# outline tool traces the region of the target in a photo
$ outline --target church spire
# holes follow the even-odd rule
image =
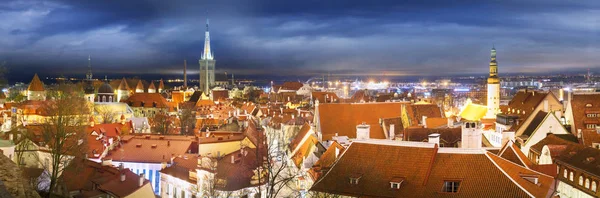
[[[209,19],[207,18],[206,22],[206,26],[205,39],[204,50],[203,54],[201,58],[204,60],[213,60],[213,53],[211,53],[210,45],[210,41],[209,24]]]
[[[88,70],[86,74],[86,79],[88,80],[92,80],[92,75],[93,77],[92,73],[91,62],[91,57],[92,56],[88,55]]]

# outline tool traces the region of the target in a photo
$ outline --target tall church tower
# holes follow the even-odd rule
[[[86,74],[85,84],[84,91],[85,97],[88,101],[93,102],[94,102],[95,96],[95,88],[93,85],[93,81],[92,77],[93,77],[91,65],[91,56],[88,56],[88,70]]]
[[[200,69],[200,89],[202,89],[205,95],[209,95],[210,87],[214,85],[215,79],[215,64],[214,55],[211,51],[210,46],[209,23],[207,18],[206,27],[205,38],[204,51],[199,61]]]
[[[487,91],[487,106],[488,110],[485,118],[491,118],[495,119],[498,112],[499,114],[500,92],[500,80],[498,76],[498,68],[496,58],[496,49],[493,47],[491,51],[491,59],[489,67],[489,72],[490,74],[488,78]]]

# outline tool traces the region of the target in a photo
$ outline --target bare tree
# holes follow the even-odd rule
[[[47,197],[50,197],[56,190],[59,182],[58,178],[68,164],[70,160],[76,157],[82,157],[87,150],[86,137],[83,124],[91,113],[82,92],[74,85],[69,83],[59,85],[55,90],[49,91],[47,97],[49,99],[41,109],[48,115],[46,120],[42,126],[42,132],[41,136],[44,146],[42,149],[47,150],[48,156],[40,158],[41,164],[49,173],[50,180]]]
[[[173,121],[172,117],[167,114],[163,112],[158,112],[160,113],[155,114],[153,118],[152,119],[152,125],[153,131],[162,134],[168,134],[170,129],[171,129],[171,125]]]
[[[262,164],[258,169],[258,180],[265,183],[265,189],[259,188],[259,196],[263,196],[269,198],[297,196],[299,192],[297,190],[293,185],[295,180],[299,176],[297,171],[290,164],[286,162],[287,157],[285,153],[280,151],[274,141],[274,138],[267,138],[262,127],[256,127],[257,132],[255,136],[257,144],[255,149],[257,162],[261,162]],[[249,128],[246,130],[253,130]],[[254,120],[248,120],[252,122]]]
[[[105,124],[109,123],[113,123],[116,119],[117,114],[113,111],[107,106],[101,106],[96,109],[96,110],[101,119],[102,119],[102,123],[106,123]]]
[[[195,111],[195,104],[190,102],[184,102],[179,105],[178,115],[179,119],[180,134],[183,135],[193,135],[196,118]]]

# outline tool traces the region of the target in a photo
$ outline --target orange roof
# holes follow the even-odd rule
[[[164,89],[164,84],[163,79],[160,79],[158,89],[162,89],[160,90]]]
[[[137,84],[136,87],[136,91],[137,89],[144,90],[144,87],[141,79],[140,79]]]
[[[115,150],[110,151],[106,158],[111,158],[115,161],[117,161],[147,163],[160,163],[169,161],[171,157],[186,154],[191,147],[192,142],[190,137],[181,136],[181,139],[170,135],[169,138],[160,139],[149,135],[147,136],[130,136],[122,138],[122,147]]]
[[[291,90],[296,91],[300,89],[303,85],[302,83],[298,82],[285,82],[281,85],[280,90]]]
[[[171,101],[175,103],[176,104],[180,104],[178,103],[184,102],[184,94],[186,94],[182,91],[174,91],[172,92],[171,93]]]
[[[339,97],[333,92],[320,92],[316,91],[311,93],[312,94],[312,98],[313,100],[317,100],[321,103],[326,103],[337,102],[339,101]]]
[[[44,86],[44,85],[40,79],[39,78],[37,74],[38,73],[36,73],[33,78],[28,87],[28,91],[45,91]]]
[[[166,99],[159,93],[134,93],[134,94],[130,96],[130,97],[123,101],[124,102],[128,104],[132,107],[152,107],[163,108],[167,108],[171,107]]]
[[[518,165],[483,150],[471,153],[458,152],[454,153],[449,150],[438,152],[438,147],[419,147],[381,143],[368,143],[354,142],[347,149],[329,171],[314,184],[311,190],[349,196],[372,197],[546,197],[550,195],[554,182],[553,178]],[[460,181],[458,192],[454,193],[441,192],[445,181]],[[400,189],[392,189],[389,184],[393,181],[402,181]],[[525,179],[525,176],[537,177],[540,181],[537,185]],[[350,184],[350,178],[358,178],[358,184]]]
[[[323,136],[323,140],[328,140],[337,133],[340,136],[347,136],[351,138],[356,138],[356,126],[364,122],[370,126],[370,137],[377,139],[385,139],[385,136],[379,122],[380,118],[400,117],[401,115],[402,103],[390,102],[384,103],[342,103],[338,104],[332,103],[328,103],[320,104],[318,108],[320,126]]]
[[[302,143],[302,141],[307,135],[311,135],[311,133],[309,133],[311,129],[311,127],[308,123],[304,123],[300,130],[295,137],[291,142],[289,145],[290,150],[292,151],[296,150],[298,146]]]
[[[303,163],[305,158],[309,156],[311,153],[312,148],[318,143],[318,139],[315,136],[308,134],[309,135],[307,139],[300,146],[297,151],[298,152],[293,153],[292,159],[295,165],[299,168],[301,167],[301,163]]]
[[[345,150],[345,147],[344,147],[335,141],[334,140],[331,144],[318,160],[309,171],[309,172],[314,181],[318,180],[318,178],[322,176],[322,174],[327,172],[335,162],[338,158],[339,156],[336,156],[336,148],[339,153],[337,154],[341,155]]]
[[[149,89],[154,89],[156,92],[156,88],[153,82],[154,81],[150,81],[150,84],[148,89],[151,90]]]
[[[120,83],[118,87],[118,90],[122,90],[129,91],[130,89],[127,82],[125,78],[123,78]]]

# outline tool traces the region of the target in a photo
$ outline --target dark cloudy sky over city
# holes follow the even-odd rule
[[[319,75],[324,72],[341,75],[445,75],[482,74],[488,71],[489,51],[493,44],[497,48],[500,73],[536,73],[569,71],[600,70],[600,1],[531,0],[475,1],[328,0],[283,1],[279,0],[197,0],[175,1],[153,0],[146,1],[18,0],[3,0],[0,4],[0,62],[4,60],[12,75],[32,76],[33,72],[84,76],[88,55],[92,55],[92,63],[96,76],[111,75],[175,74],[182,72],[183,59],[187,59],[190,73],[197,72],[198,59],[202,53],[206,18],[210,18],[211,41],[218,72],[226,72],[242,75],[295,75],[304,76]]]

